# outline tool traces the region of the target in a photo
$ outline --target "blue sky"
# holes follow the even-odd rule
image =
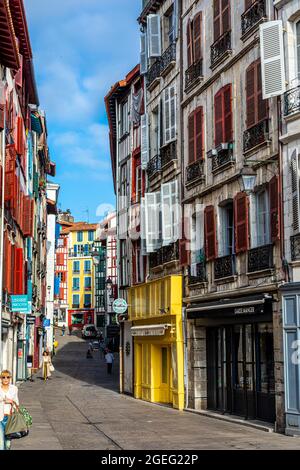
[[[48,128],[48,140],[51,157],[57,164],[57,172],[55,180],[61,185],[59,206],[63,209],[70,209],[77,220],[87,220],[87,208],[90,222],[99,220],[103,208],[107,204],[115,205],[115,198],[112,184],[107,122],[104,103],[104,97],[114,83],[123,78],[139,62],[139,29],[136,20],[140,12],[141,0],[24,0],[34,56],[35,70],[41,107],[46,111]]]

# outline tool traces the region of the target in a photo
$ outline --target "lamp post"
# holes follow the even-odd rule
[[[256,180],[257,178],[256,173],[253,169],[253,168],[245,166],[241,171],[240,174],[240,184],[242,191],[244,191],[248,194],[250,194],[254,189],[256,184]]]

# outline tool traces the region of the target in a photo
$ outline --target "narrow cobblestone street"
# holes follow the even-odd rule
[[[217,420],[147,403],[118,394],[118,372],[116,366],[112,377],[107,377],[105,364],[100,352],[96,351],[93,359],[86,359],[87,343],[77,336],[58,337],[59,349],[54,361],[56,369],[50,381],[44,384],[38,373],[33,383],[27,382],[20,387],[20,399],[33,416],[33,424],[29,437],[13,442],[13,450],[99,450],[162,449],[166,450],[193,449],[300,449],[300,439],[287,437]]]

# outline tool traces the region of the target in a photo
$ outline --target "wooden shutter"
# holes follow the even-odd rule
[[[170,121],[170,88],[166,88],[164,91],[164,143],[168,143],[171,139],[170,134],[170,126],[171,128]]]
[[[236,195],[234,202],[234,208],[235,220],[234,218],[235,226],[235,249],[236,253],[240,253],[248,250],[249,246],[249,201],[247,196],[245,192],[241,192]]]
[[[283,35],[283,28],[281,19],[280,20],[266,22],[260,25],[260,46],[262,70],[262,78],[263,98],[265,99],[276,96],[282,95],[285,91],[286,87],[285,80],[284,52]]]
[[[262,88],[262,81],[261,66],[261,62],[260,60],[256,63],[257,89],[257,104],[256,102],[257,110],[257,122],[259,122],[263,120],[268,118],[268,101],[267,99],[263,99]]]
[[[146,244],[147,254],[155,251],[159,248],[160,242],[160,201],[161,195],[160,191],[155,193],[145,193],[145,227]]]
[[[194,116],[195,116],[194,112],[190,114],[188,120],[188,132],[189,152],[189,163],[193,163],[195,160],[195,135]]]
[[[23,220],[23,235],[26,237],[32,237],[33,235],[33,217],[34,201],[29,196],[25,196],[24,199]]]
[[[161,198],[162,220],[162,238],[163,246],[169,245],[172,241],[173,230],[172,229],[172,215],[171,211],[172,211],[171,188],[171,183],[166,183],[161,186]]]
[[[176,91],[175,86],[171,86],[170,89],[170,134],[171,140],[174,140],[176,137]]]
[[[142,74],[146,74],[148,69],[148,65],[147,46],[147,36],[144,32],[142,35],[141,33],[140,46],[140,73]]]
[[[1,103],[0,104],[0,128],[1,130],[4,129],[5,113],[5,105]]]
[[[147,26],[148,48],[148,56],[152,58],[153,57],[161,57],[161,22],[160,15],[151,14],[147,16]]]
[[[174,180],[170,183],[171,195],[171,209],[170,207],[172,218],[172,241],[173,243],[180,239],[180,232],[181,208],[179,202],[179,190],[178,179]]]
[[[256,80],[256,69],[255,64],[251,64],[246,71],[246,90],[247,122],[247,128],[253,127],[256,122],[256,88],[255,84]]]
[[[149,157],[149,133],[148,118],[148,114],[145,114],[141,116],[141,163],[142,169],[146,170],[147,168]]]
[[[195,112],[194,117],[195,117],[194,121],[195,129],[195,159],[198,160],[203,160],[203,153],[204,147],[203,142],[204,138],[203,129],[203,107],[198,107]]]
[[[193,43],[194,57],[194,61],[195,63],[199,62],[202,57],[202,47],[201,43],[202,31],[202,11],[195,16],[195,17],[193,21]]]
[[[216,41],[221,35],[221,9],[220,4],[221,0],[214,0],[213,3],[214,24],[214,41]]]
[[[205,241],[205,245],[206,259],[209,261],[215,259],[217,255],[217,249],[216,232],[215,215],[215,211],[214,206],[207,206],[204,211]]]
[[[190,20],[188,20],[187,29],[187,59],[188,67],[190,67],[193,63],[194,62],[193,57],[193,52],[192,33],[192,24]]]
[[[279,178],[278,176],[274,176],[269,183],[270,217],[270,227],[271,239],[273,243],[280,238],[280,197]]]
[[[15,172],[14,170],[10,170],[5,172],[5,202],[9,202],[11,204],[14,198],[16,191],[16,177]]]
[[[300,213],[299,215],[300,207],[299,182],[299,162],[297,149],[295,149],[292,154],[291,159],[291,173],[292,201],[293,223],[293,228],[294,232],[298,233],[300,228]]]
[[[59,292],[59,298],[60,300],[64,300],[64,288],[60,287]]]
[[[222,15],[222,19],[221,34],[223,34],[228,31],[230,30],[230,0],[221,0]]]
[[[190,264],[190,251],[188,248],[188,243],[189,243],[183,235],[183,237],[179,243],[179,258],[181,266],[186,266]]]
[[[64,254],[62,253],[58,253],[57,256],[57,265],[59,266],[63,266],[64,264]]]
[[[231,85],[228,85],[224,87],[223,91],[224,109],[223,107],[224,119],[224,142],[232,142],[233,138],[233,132],[232,134],[233,125],[232,104],[232,91],[231,93],[232,88]]]
[[[15,251],[15,270],[14,293],[17,295],[22,295],[24,292],[24,283],[23,262],[23,249],[21,248],[16,248]]]
[[[22,87],[23,85],[23,57],[20,53],[19,55],[20,63],[20,67],[16,75],[15,76],[15,82],[17,86]]]
[[[215,147],[216,147],[221,143],[223,142],[223,90],[221,90],[216,94],[215,99]]]

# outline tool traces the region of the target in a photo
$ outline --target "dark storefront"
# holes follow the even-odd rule
[[[275,391],[273,329],[272,316],[272,299],[264,296],[255,296],[212,304],[201,305],[199,309],[194,305],[188,309],[188,319],[198,319],[206,328],[207,370],[207,409],[240,416],[248,419],[257,419],[269,422],[275,422]]]

